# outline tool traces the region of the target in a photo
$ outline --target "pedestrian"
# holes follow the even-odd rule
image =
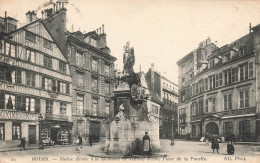
[[[92,145],[92,140],[93,142],[92,138],[92,134],[90,132],[89,137],[89,143],[91,147]]]
[[[237,144],[235,142],[235,138],[234,134],[231,134],[230,140],[232,145],[234,144],[232,143]]]
[[[79,134],[78,137],[78,145],[82,145],[82,138]]]
[[[229,155],[234,154],[235,149],[234,148],[233,143],[232,145],[232,140],[230,144],[230,142],[228,142],[227,147],[227,152]]]
[[[218,152],[219,146],[219,140],[217,139],[219,139],[217,135],[213,134],[212,139],[212,144],[211,148],[213,149],[213,154],[216,148],[217,153],[220,153]]]
[[[145,136],[143,138],[143,144],[144,148],[143,146],[143,151],[145,155],[149,155],[151,153],[150,142],[150,138],[147,131],[146,133],[145,131]]]
[[[24,136],[21,140],[20,147],[20,151],[23,147],[24,150],[26,150],[25,147],[26,142],[27,143],[25,139],[25,138]]]

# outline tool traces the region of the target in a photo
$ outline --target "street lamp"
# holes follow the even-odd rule
[[[174,119],[174,115],[172,115],[172,120],[171,118],[172,122],[172,132],[171,136],[172,134],[171,139],[171,146],[174,146],[174,134],[173,127]]]
[[[43,117],[41,113],[38,117],[39,125],[39,149],[43,149],[43,145],[41,133],[41,122],[43,119]]]

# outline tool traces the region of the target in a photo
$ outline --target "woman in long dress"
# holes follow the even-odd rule
[[[213,149],[213,154],[214,152],[215,148],[218,154],[219,152],[218,153],[219,145],[218,136],[214,134],[212,140],[212,144],[211,148]]]
[[[144,154],[149,154],[151,150],[150,149],[150,138],[147,131],[146,133],[145,131],[145,136],[143,138],[143,146],[144,144],[143,150]]]

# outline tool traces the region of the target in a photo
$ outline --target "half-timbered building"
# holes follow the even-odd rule
[[[1,38],[0,61],[0,147],[6,148],[11,147],[16,147],[20,142],[20,138],[26,137],[27,144],[37,144],[41,138],[42,142],[65,143],[69,143],[70,134],[72,129],[71,108],[72,101],[71,92],[71,77],[68,62],[54,41],[52,37],[41,21],[36,19],[34,11],[26,14],[28,24],[18,29],[14,28],[12,31],[4,30]],[[1,24],[5,24],[7,21],[2,21]],[[8,28],[7,24],[4,28]],[[7,20],[5,18],[0,20]]]

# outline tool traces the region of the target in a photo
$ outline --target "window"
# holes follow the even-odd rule
[[[26,111],[29,111],[34,112],[35,110],[35,99],[34,98],[30,98],[26,97]]]
[[[222,85],[222,73],[219,73],[219,87],[223,86]]]
[[[31,72],[26,72],[26,85],[31,86],[35,86],[35,82],[36,74]]]
[[[83,86],[83,75],[79,73],[77,73],[77,82],[78,86]]]
[[[216,89],[219,85],[219,74],[214,75],[216,76]]]
[[[15,109],[15,96],[14,95],[6,94],[5,95],[5,109]]]
[[[33,33],[29,31],[26,31],[25,39],[36,43],[36,35]]]
[[[43,88],[50,91],[53,91],[53,88],[56,86],[52,85],[56,82],[55,81],[49,78],[43,77],[42,81],[43,79]]]
[[[91,38],[90,39],[90,43],[91,45],[96,47],[97,45],[97,41],[95,39]]]
[[[182,78],[182,82],[185,82],[185,78]]]
[[[98,108],[98,98],[94,97],[92,99],[92,108],[94,112],[97,112]]]
[[[232,94],[224,94],[224,110],[231,110],[232,108]]]
[[[77,114],[79,115],[83,113],[83,96],[77,96]]]
[[[22,71],[19,69],[18,68],[16,72],[17,74],[16,82],[20,84],[22,83]]]
[[[216,103],[216,99],[214,98],[212,98],[212,112],[215,112],[216,111],[215,107]]]
[[[208,99],[206,99],[205,104],[206,102],[205,107],[205,112],[208,112]]]
[[[239,98],[240,103],[239,101],[240,105],[240,108],[249,107],[250,103],[249,102],[250,98],[249,100],[250,96],[249,98],[249,89],[245,90],[243,90],[239,92],[240,100]]]
[[[26,59],[28,62],[35,63],[36,57],[36,52],[26,49]]]
[[[62,102],[60,102],[60,114],[62,115],[66,115],[66,103]]]
[[[15,69],[14,69],[10,67],[6,67],[0,66],[0,80],[4,80],[9,82],[11,83],[15,83]]]
[[[110,108],[109,106],[110,104],[110,103],[106,101],[105,108],[105,113],[109,114],[110,110],[109,112]]]
[[[232,68],[232,83],[239,81],[238,80],[238,68],[236,67],[237,68]]]
[[[232,133],[233,135],[233,126],[232,122],[224,122],[223,125],[223,132],[224,136],[225,136],[229,137]]]
[[[205,91],[209,90],[208,89],[208,78],[205,78]]]
[[[65,73],[66,73],[66,63],[62,61],[59,61],[59,71]]]
[[[83,53],[82,53],[78,51],[76,51],[76,64],[80,66],[83,66]]]
[[[98,70],[98,61],[94,59],[92,59],[92,70],[97,72]]]
[[[98,79],[96,78],[92,78],[92,91],[94,92],[98,92]]]
[[[44,56],[44,66],[48,68],[52,68],[52,58],[48,56]]]
[[[185,91],[182,91],[181,94],[181,102],[185,102]]]
[[[225,85],[231,84],[231,78],[232,74],[231,73],[231,69],[227,69],[229,70],[224,71],[224,79]]]
[[[68,89],[69,85],[70,84],[62,82],[58,81],[57,89],[58,87],[57,92],[58,92],[66,94],[67,93],[68,95],[69,91],[69,87]]]
[[[46,113],[48,114],[52,114],[53,108],[53,101],[49,100],[46,100]]]
[[[110,70],[109,65],[105,64],[104,68],[105,74],[105,75],[109,76],[110,74]]]
[[[105,82],[105,93],[108,94],[110,93],[110,84],[107,82]]]
[[[52,50],[52,44],[49,40],[43,39],[43,47],[47,48],[48,49]]]
[[[253,62],[249,62],[249,78],[252,78],[254,76],[253,73],[254,72],[253,69]]]
[[[239,134],[242,135],[249,135],[250,133],[250,121],[249,120],[245,120],[243,121],[239,121]]]
[[[203,99],[200,99],[199,102],[199,106],[197,115],[201,115],[203,110]]]
[[[16,102],[17,110],[24,111],[26,111],[26,97],[18,95],[16,98]]]
[[[12,132],[12,139],[15,140],[19,140],[21,137],[21,124],[15,123],[13,121]]]
[[[9,56],[15,57],[16,55],[16,49],[15,45],[8,43],[4,44],[6,45],[5,50],[5,54]]]
[[[243,64],[239,66],[240,74],[240,81],[242,81],[248,79],[248,63],[244,63],[246,64]]]
[[[225,62],[230,61],[230,53],[228,53],[224,56],[225,58]]]
[[[209,77],[210,86],[210,90],[213,89],[215,89],[215,75],[213,75]]]
[[[0,140],[5,140],[5,124],[4,123],[0,123]]]
[[[195,83],[196,89],[196,94],[198,94],[198,83],[199,82]]]

